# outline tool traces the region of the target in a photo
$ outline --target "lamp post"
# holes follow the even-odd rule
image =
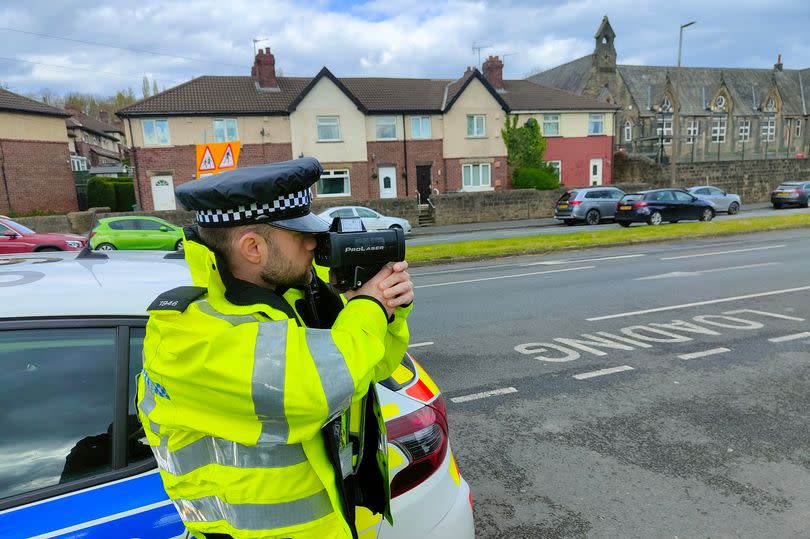
[[[679,113],[681,104],[679,90],[680,77],[682,53],[682,41],[684,28],[689,27],[698,21],[690,21],[690,22],[680,25],[679,36],[677,69],[675,76],[674,95],[675,101],[673,113],[673,130],[672,153],[670,162],[671,180],[671,186],[675,186],[677,175],[677,171],[676,167],[680,149],[680,117]]]

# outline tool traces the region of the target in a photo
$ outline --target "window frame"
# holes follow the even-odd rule
[[[623,130],[623,136],[624,142],[632,142],[633,136],[633,123],[628,120],[624,123]]]
[[[795,118],[794,120],[795,124],[794,133],[794,137],[797,139],[801,137],[802,123],[802,122],[801,118]]]
[[[55,497],[134,476],[154,469],[158,466],[153,458],[130,465],[126,462],[127,454],[127,419],[129,404],[129,364],[130,328],[146,328],[147,317],[67,317],[47,319],[25,319],[0,321],[0,331],[56,329],[115,328],[115,358],[114,377],[115,393],[113,415],[112,465],[111,471],[103,472],[67,483],[48,486],[0,499],[0,511]]]
[[[673,115],[664,115],[663,117],[659,115],[657,119],[656,130],[656,134],[659,140],[663,139],[663,145],[669,145],[672,143],[673,129]]]
[[[466,114],[466,128],[467,138],[486,138],[486,114]],[[473,122],[473,133],[470,132],[470,121],[471,117]],[[482,120],[481,121],[481,129],[479,134],[478,125],[478,119]]]
[[[351,177],[349,169],[324,169],[321,176],[316,184],[317,188],[317,198],[333,198],[351,196]],[[344,177],[344,191],[340,193],[322,193],[319,185],[322,180],[324,175],[328,174],[330,180],[339,175],[336,173],[346,173],[339,176]]]
[[[738,142],[746,143],[750,141],[751,129],[751,119],[738,119]]]
[[[768,142],[774,142],[776,133],[776,121],[775,117],[764,117],[761,123],[761,128],[760,135],[762,140]]]
[[[428,115],[423,115],[421,116],[411,116],[411,138],[413,139],[428,140],[432,138],[432,132],[431,117]],[[415,120],[419,122],[419,135],[417,136],[414,128],[414,124]],[[423,129],[425,125],[425,120],[427,127],[427,135],[424,134]]]
[[[381,141],[392,141],[397,140],[397,129],[396,116],[375,116],[375,139]],[[389,137],[380,137],[380,128],[389,128],[393,127],[393,136]],[[381,123],[384,119],[386,123]]]
[[[141,119],[140,122],[144,146],[171,146],[171,138],[168,118],[150,118],[148,119]],[[166,142],[162,142],[158,140],[154,142],[147,141],[146,126],[147,123],[153,123],[155,127],[153,127],[153,132],[157,135],[157,131],[156,127],[158,122],[165,122],[166,126]]]
[[[716,116],[712,117],[711,130],[711,144],[721,144],[726,143],[727,136],[728,120],[728,116]]]
[[[605,135],[605,117],[604,113],[589,113],[588,120],[588,135],[590,136]],[[599,125],[599,129],[598,131],[593,127]]]
[[[237,118],[214,118],[212,121],[212,129],[214,142],[230,142],[239,140],[238,123]],[[220,140],[217,136],[217,122],[223,122],[224,133],[225,137]],[[228,122],[233,122],[234,138],[229,138],[228,133]]]
[[[462,164],[462,191],[470,192],[475,191],[483,191],[492,190],[492,164],[488,162],[482,162],[478,163],[466,163]],[[481,179],[481,167],[486,166],[488,170],[488,183],[485,185],[482,180],[478,186],[471,185],[467,186],[464,182],[464,170],[468,167],[470,167],[470,179],[472,184],[472,167],[479,167],[479,179]]]
[[[556,136],[560,136],[561,122],[561,114],[543,114],[542,123],[542,130],[541,132],[544,137]],[[555,133],[549,133],[547,129],[546,125],[555,126]]]
[[[563,185],[562,172],[562,160],[548,160],[544,162],[553,167],[557,170],[558,174],[558,180],[561,187]]]
[[[686,132],[687,137],[685,143],[688,144],[694,144],[696,139],[700,136],[700,121],[696,119],[692,119],[688,121]]]
[[[325,142],[327,143],[332,142],[342,142],[341,134],[340,117],[339,115],[320,115],[316,117],[316,139],[318,143]],[[337,138],[321,138],[321,120],[334,119],[337,130]],[[324,124],[324,127],[333,127],[330,125],[328,126]]]

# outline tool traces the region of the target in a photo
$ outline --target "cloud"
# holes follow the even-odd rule
[[[707,2],[695,0],[665,5],[649,0],[615,0],[606,13],[604,4],[596,0],[576,0],[564,2],[525,0],[464,1],[409,0],[313,0],[302,2],[283,0],[257,4],[254,0],[166,2],[159,0],[99,0],[95,2],[30,0],[6,0],[0,11],[0,26],[109,44],[140,52],[59,40],[0,29],[1,56],[17,61],[0,60],[0,80],[23,94],[48,87],[57,92],[79,91],[109,94],[123,87],[140,88],[142,76],[149,72],[162,86],[171,86],[200,75],[249,75],[253,52],[252,38],[268,38],[257,45],[271,48],[284,75],[313,77],[323,65],[339,76],[385,76],[455,78],[479,60],[472,45],[482,46],[481,56],[511,53],[505,60],[505,78],[516,78],[578,58],[593,51],[593,36],[605,13],[617,34],[616,45],[620,62],[671,65],[677,61],[678,25],[693,19],[699,22],[684,32],[683,65],[769,67],[781,51],[787,68],[809,67],[810,46],[804,38],[806,22],[810,19],[810,4],[803,0],[777,0],[766,5],[752,0]],[[20,62],[38,57],[40,64]],[[774,13],[790,13],[790,17],[773,17]]]

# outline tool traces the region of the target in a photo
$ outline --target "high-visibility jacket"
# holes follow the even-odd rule
[[[344,538],[353,536],[353,508],[347,507],[345,476],[359,463],[357,451],[347,460],[349,471],[337,463],[327,430],[338,431],[338,445],[346,442],[349,432],[374,424],[384,437],[365,444],[364,462],[371,462],[379,472],[376,494],[384,500],[362,500],[390,519],[384,424],[373,392],[374,382],[387,378],[403,358],[409,338],[406,320],[410,307],[397,309],[392,320],[387,320],[384,309],[373,298],[357,297],[346,303],[329,329],[308,328],[300,311],[304,292],[292,288],[279,295],[268,289],[244,287],[243,294],[227,295],[224,279],[231,285],[233,277],[220,271],[216,256],[202,245],[186,241],[186,256],[196,287],[183,287],[163,294],[152,304],[144,344],[144,368],[138,383],[139,415],[159,466],[164,486],[191,534],[219,533],[238,538]]]

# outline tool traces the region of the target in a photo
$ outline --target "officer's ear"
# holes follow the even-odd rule
[[[255,265],[263,265],[263,257],[266,258],[268,249],[266,242],[263,237],[252,228],[245,228],[237,231],[233,240],[233,248],[238,258],[248,263]]]

